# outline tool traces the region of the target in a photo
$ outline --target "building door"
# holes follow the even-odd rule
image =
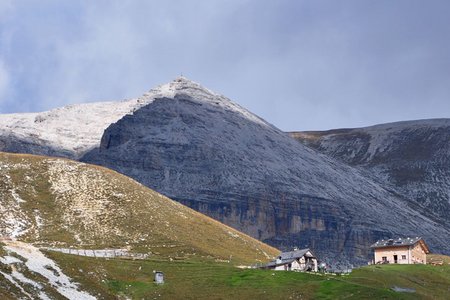
[[[397,263],[398,261],[398,256],[396,255],[393,256],[394,260],[394,263]]]

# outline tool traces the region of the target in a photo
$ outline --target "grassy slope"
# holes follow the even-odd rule
[[[267,261],[269,257],[277,255],[279,251],[250,237],[163,196],[122,175],[105,168],[80,163],[68,160],[28,155],[0,153],[0,206],[6,207],[19,217],[27,219],[29,231],[19,238],[24,241],[42,245],[67,247],[72,246],[83,248],[123,247],[129,245],[135,251],[151,253],[153,257],[212,257],[220,259],[228,259],[232,257],[233,263],[253,263],[257,261]],[[13,199],[12,190],[26,202],[19,203]],[[0,232],[7,224],[0,218]],[[39,227],[36,216],[43,220],[43,225]]]
[[[117,295],[127,296],[133,299],[244,299],[448,299],[450,284],[450,266],[410,265],[395,265],[369,266],[356,270],[349,276],[318,275],[292,272],[277,272],[265,270],[238,269],[227,263],[215,263],[210,260],[195,260],[171,262],[160,260],[135,261],[125,260],[118,261],[71,256],[58,253],[48,253],[51,257],[61,265],[67,273],[83,284],[83,288],[100,295],[104,299],[112,299]],[[153,270],[162,270],[165,274],[166,283],[160,287],[153,283]],[[399,293],[391,290],[393,286],[416,289],[416,293]]]

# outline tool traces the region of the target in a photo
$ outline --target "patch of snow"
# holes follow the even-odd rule
[[[53,300],[47,296],[44,292],[40,291],[38,296],[40,296],[38,297],[42,300]]]
[[[12,196],[16,201],[18,203],[25,203],[26,201],[21,198],[17,193],[15,189],[12,189],[11,192]]]
[[[29,224],[26,220],[18,218],[12,214],[10,213],[3,216],[5,217],[4,222],[6,226],[5,231],[6,231],[6,235],[13,238],[16,238],[23,235],[29,230],[28,225],[29,227]]]
[[[234,238],[239,238],[239,235],[230,231],[227,232],[227,233]]]
[[[15,286],[25,295],[30,299],[34,299],[34,297],[25,291],[21,285],[10,275],[1,271],[0,270],[0,274]]]
[[[13,252],[26,259],[25,266],[31,271],[39,274],[46,278],[49,282],[60,294],[69,299],[96,299],[95,297],[83,291],[78,291],[78,284],[73,282],[68,276],[64,274],[57,264],[53,261],[45,256],[39,249],[29,244],[17,241],[2,241],[7,245],[3,247],[8,251]]]
[[[0,257],[0,263],[7,265],[8,264],[21,263],[22,261],[15,257],[11,256],[3,256],[5,257]]]
[[[35,221],[36,225],[38,228],[42,228],[43,224],[44,226],[44,221],[39,214],[39,211],[37,210],[35,210]]]
[[[23,283],[28,284],[38,289],[42,289],[43,288],[42,285],[28,278],[21,273],[16,270],[13,270],[11,274],[14,278]]]

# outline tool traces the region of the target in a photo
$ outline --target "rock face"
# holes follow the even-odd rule
[[[304,144],[325,154],[355,167],[384,186],[402,196],[410,206],[418,210],[432,218],[444,222],[449,226],[450,204],[450,119],[433,119],[385,124],[363,128],[334,130],[318,132],[292,132],[292,136]]]
[[[158,88],[158,93],[149,93],[139,108],[109,126],[103,134],[100,146],[84,155],[80,160],[111,168],[129,176],[167,196],[275,246],[286,250],[294,246],[313,248],[325,261],[344,260],[360,263],[368,260],[369,246],[377,238],[395,235],[423,235],[434,250],[449,253],[450,228],[442,225],[441,219],[432,219],[419,213],[407,205],[407,201],[384,188],[378,181],[368,177],[358,169],[321,154],[299,143],[283,132],[222,96],[216,94],[185,78],[180,78],[169,84]]]

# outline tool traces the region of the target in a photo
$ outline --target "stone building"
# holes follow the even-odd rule
[[[160,271],[154,271],[154,282],[157,284],[163,284],[164,282],[164,273]]]
[[[295,271],[307,271],[318,272],[318,262],[316,257],[310,249],[300,249],[302,250],[295,249],[294,251],[286,252],[281,253],[277,258],[277,259],[267,264],[263,268],[276,270]]]
[[[426,264],[426,255],[430,252],[428,247],[423,239],[419,237],[413,238],[403,238],[380,240],[370,246],[374,251],[374,263],[377,264],[383,263],[404,264]]]

